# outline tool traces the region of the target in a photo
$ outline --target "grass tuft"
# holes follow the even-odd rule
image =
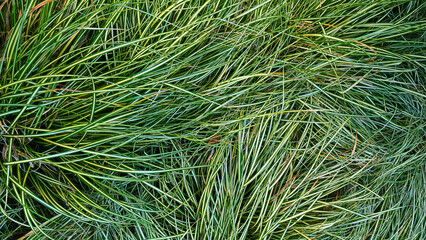
[[[426,14],[426,3],[422,1],[394,0],[232,1],[147,1],[5,0],[0,5],[0,233],[0,239],[250,239],[426,239],[426,143]]]

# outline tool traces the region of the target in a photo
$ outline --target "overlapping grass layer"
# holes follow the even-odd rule
[[[0,120],[1,126],[0,239],[358,239],[425,239],[426,177],[425,112],[426,108],[425,55],[426,3],[422,1],[391,0],[283,1],[268,0],[160,1],[49,0],[45,1],[5,0],[0,6]]]

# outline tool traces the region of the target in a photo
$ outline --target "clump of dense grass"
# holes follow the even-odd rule
[[[426,5],[423,1],[389,0],[380,1],[354,0],[324,1],[110,1],[98,0],[32,1],[8,0],[0,4],[0,148],[1,152],[0,189],[0,239],[371,239],[426,239],[426,173],[426,93],[425,20]]]

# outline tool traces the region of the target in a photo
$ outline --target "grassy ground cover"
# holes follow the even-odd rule
[[[86,0],[2,0],[0,9],[0,239],[225,239],[426,239],[426,2],[401,0],[283,0],[126,1]]]

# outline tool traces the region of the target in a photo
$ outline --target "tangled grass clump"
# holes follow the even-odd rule
[[[57,0],[6,0],[0,6],[0,224],[0,239],[318,239],[426,239],[426,34],[425,1],[391,0],[236,1],[232,0],[215,1]]]

